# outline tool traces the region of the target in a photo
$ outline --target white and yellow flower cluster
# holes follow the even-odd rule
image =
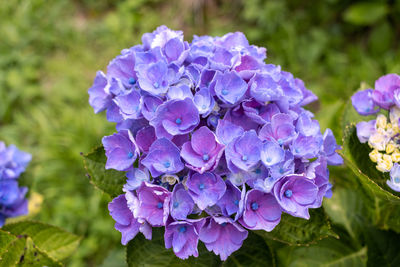
[[[378,115],[376,120],[374,133],[370,135],[368,142],[369,146],[373,149],[369,155],[370,159],[374,162],[377,163],[376,167],[379,171],[384,172],[390,172],[394,164],[400,162],[400,130],[399,125],[400,113],[400,109],[396,107],[390,108],[389,117],[389,121],[385,115],[381,114]]]

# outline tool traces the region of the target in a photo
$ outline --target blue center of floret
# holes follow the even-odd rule
[[[158,210],[159,209],[163,208],[163,203],[162,202],[158,202],[157,205]]]
[[[284,195],[288,198],[290,198],[293,194],[292,190],[288,189],[287,189],[284,194],[286,194]]]
[[[257,202],[253,202],[252,204],[251,202],[251,209],[254,211],[258,210],[259,206]]]

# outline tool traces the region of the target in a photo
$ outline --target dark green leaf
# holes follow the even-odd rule
[[[166,249],[164,243],[164,228],[153,228],[153,237],[151,241],[147,240],[140,234],[130,241],[127,247],[127,260],[128,266],[143,267],[171,266],[188,267],[194,266],[205,267],[219,266],[220,262],[219,258],[211,252],[207,251],[204,245],[199,243],[199,258],[190,257],[188,260],[182,260],[175,256],[172,249]]]
[[[371,25],[375,23],[381,19],[385,17],[388,12],[388,8],[385,3],[373,2],[363,3],[365,2],[362,2],[351,5],[345,12],[344,15],[344,20],[350,23],[357,25]]]
[[[244,242],[242,247],[237,251],[232,254],[222,265],[224,267],[229,267],[233,266],[235,267],[246,266],[259,267],[270,266],[274,266],[273,256],[268,246],[263,238],[252,232],[249,232],[249,236]]]
[[[65,258],[71,255],[76,249],[80,241],[80,238],[57,227],[49,225],[43,223],[27,221],[17,222],[19,223],[8,224],[3,227],[3,231],[7,231],[16,236],[27,236],[31,238],[37,247],[41,251],[46,254],[53,258],[60,260]]]
[[[374,228],[367,228],[365,236],[368,249],[368,266],[400,266],[400,235],[394,232],[390,231],[381,231]]]
[[[282,217],[281,222],[276,226],[274,230],[270,232],[262,231],[256,231],[256,233],[265,238],[266,238],[282,242],[291,245],[307,245],[330,236],[336,237],[336,234],[332,231],[330,223],[322,207],[318,209],[310,209],[310,219],[308,220],[300,218],[297,218],[287,214],[283,214]]]
[[[105,169],[106,158],[105,153],[103,147],[98,147],[88,154],[84,155],[84,161],[85,167],[88,173],[91,183],[99,189],[113,197],[115,197],[121,194],[123,185],[126,181],[125,173],[118,171],[112,169],[108,170]]]

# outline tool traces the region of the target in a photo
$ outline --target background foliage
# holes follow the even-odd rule
[[[268,61],[277,64],[304,80],[307,87],[319,96],[320,102],[310,107],[317,115],[323,128],[331,127],[337,137],[341,137],[341,123],[339,119],[346,102],[362,81],[372,84],[381,75],[392,72],[400,73],[400,26],[400,0],[374,1],[331,0],[322,1],[282,0],[169,0],[118,0],[9,0],[0,2],[0,139],[12,143],[33,154],[33,161],[24,177],[31,190],[43,195],[41,210],[33,218],[61,227],[84,237],[79,249],[66,263],[70,266],[125,266],[125,252],[119,241],[119,232],[111,230],[114,224],[106,209],[110,197],[91,186],[85,174],[80,154],[100,144],[101,137],[113,133],[113,127],[102,115],[94,115],[88,103],[87,92],[97,69],[104,69],[110,59],[119,53],[121,49],[138,43],[142,34],[161,24],[184,31],[188,40],[194,34],[221,35],[230,31],[244,31],[251,43],[268,48]],[[398,237],[389,232],[390,227],[380,227],[388,230],[366,229],[365,225],[381,225],[374,216],[364,216],[363,211],[371,208],[371,203],[377,204],[374,197],[361,198],[354,193],[366,193],[355,175],[346,168],[334,168],[330,174],[335,184],[334,197],[325,203],[325,210],[333,220],[335,233],[340,233],[341,241],[331,237],[309,247],[286,247],[273,240],[267,244],[280,249],[275,257],[277,263],[296,266],[317,263],[331,264],[365,264],[367,258],[395,265],[394,252],[387,249],[388,244],[398,244]],[[238,255],[245,259],[247,255]]]

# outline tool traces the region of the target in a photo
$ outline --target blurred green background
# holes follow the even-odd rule
[[[40,193],[44,199],[40,211],[34,219],[57,225],[84,237],[79,249],[67,262],[67,266],[125,266],[125,252],[119,241],[121,235],[113,229],[113,222],[107,211],[108,197],[93,187],[86,178],[80,152],[88,152],[101,142],[102,136],[110,134],[114,131],[114,126],[106,121],[104,114],[96,115],[88,104],[87,91],[98,69],[105,69],[108,62],[123,49],[138,43],[142,34],[154,30],[157,26],[164,24],[176,30],[183,30],[189,42],[193,34],[221,35],[233,31],[241,31],[246,34],[250,42],[268,49],[268,62],[281,65],[283,69],[304,80],[307,87],[316,93],[321,100],[310,108],[317,113],[322,127],[332,127],[339,140],[341,131],[337,114],[362,81],[372,84],[381,75],[392,72],[400,73],[400,1],[300,0],[168,0],[128,0],[124,1],[100,0],[0,0],[0,139],[9,144],[13,143],[33,154],[33,161],[25,176],[25,182],[30,185],[30,190]]]

